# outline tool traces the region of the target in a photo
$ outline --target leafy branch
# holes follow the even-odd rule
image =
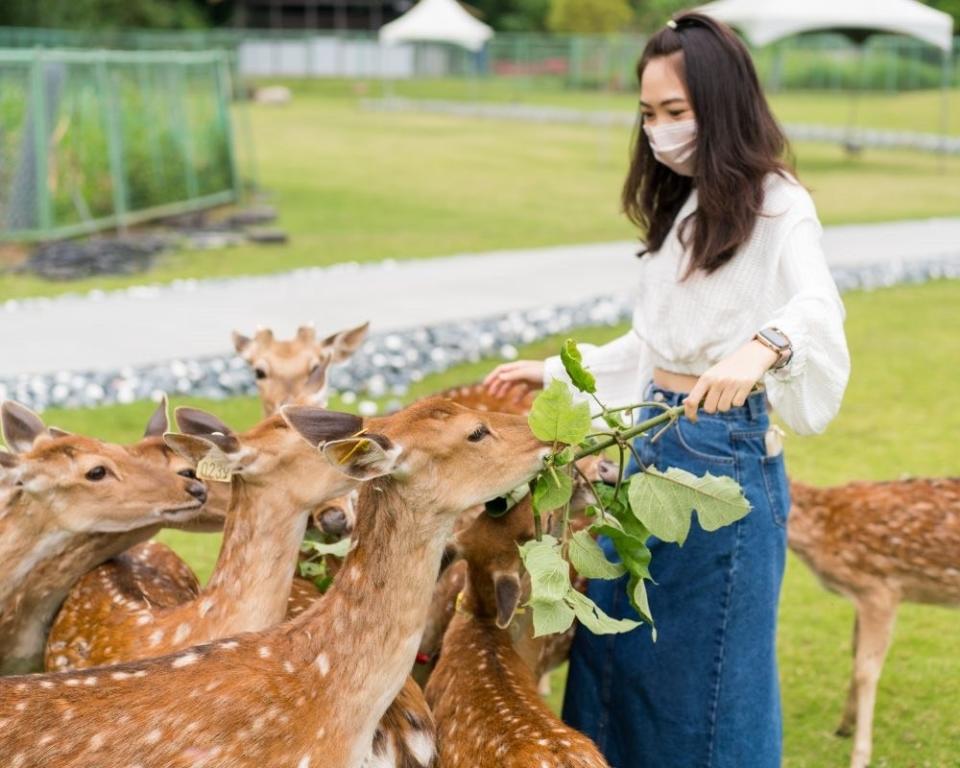
[[[624,633],[644,623],[655,625],[645,588],[650,576],[651,552],[646,542],[652,537],[682,545],[688,536],[694,511],[703,530],[712,531],[741,519],[750,511],[749,503],[733,478],[709,475],[698,477],[677,467],[662,471],[641,465],[631,441],[659,427],[655,440],[682,417],[684,407],[645,402],[610,409],[599,399],[595,377],[584,365],[582,355],[572,338],[564,343],[560,356],[571,382],[586,398],[575,398],[569,385],[555,379],[535,400],[528,419],[532,432],[543,441],[553,443],[553,452],[532,485],[537,538],[519,547],[522,559],[531,579],[530,607],[536,636],[566,631],[576,618],[595,634]],[[621,463],[615,486],[594,483],[595,504],[586,511],[596,519],[589,528],[570,535],[569,514],[577,459],[617,449]],[[615,580],[627,575],[626,589],[631,603],[642,622],[608,617],[595,603],[572,586],[571,571],[588,578]],[[662,412],[635,425],[629,415],[643,408],[656,408]],[[606,536],[616,552],[617,562],[610,561],[595,536]],[[626,455],[635,457],[641,470],[630,478],[624,476]],[[555,530],[543,534],[543,514],[563,511],[559,517],[550,516]],[[606,424],[606,429],[594,430],[595,418]],[[600,409],[595,417],[591,413],[591,401]]]

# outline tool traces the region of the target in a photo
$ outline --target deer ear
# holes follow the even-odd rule
[[[250,338],[236,331],[232,331],[232,339],[235,349],[238,354],[243,355],[252,342]]]
[[[355,479],[364,481],[391,474],[396,469],[401,449],[393,444],[386,438],[380,435],[363,435],[365,436],[331,441],[322,446],[322,452],[329,462],[342,473]]]
[[[331,440],[336,440],[355,435],[363,428],[363,422],[361,418],[355,415],[331,411],[315,406],[286,406],[281,409],[282,416],[288,424],[309,442],[311,446],[317,447]]]
[[[514,573],[495,573],[494,578],[494,588],[497,611],[496,625],[501,629],[506,629],[510,624],[517,610],[521,591],[519,577]]]
[[[199,409],[187,407],[180,407],[175,410],[175,418],[180,431],[187,435],[200,436],[215,444],[224,452],[228,454],[238,452],[242,446],[233,431],[215,416]]]
[[[332,351],[331,362],[342,362],[352,356],[366,339],[369,329],[369,322],[351,329],[341,331],[326,338],[321,344],[322,348]]]
[[[197,477],[202,480],[212,480],[222,482],[229,482],[232,474],[238,471],[241,467],[235,457],[227,456],[216,443],[203,437],[192,435],[168,432],[163,435],[165,444],[197,468]]]
[[[28,408],[13,401],[5,401],[0,409],[0,419],[4,441],[10,450],[15,453],[23,453],[31,450],[35,441],[41,436],[47,434],[46,428],[39,416]]]
[[[168,409],[168,400],[166,394],[164,394],[157,408],[149,420],[145,429],[144,437],[152,437],[161,436],[169,430],[169,421],[167,413]]]
[[[310,325],[304,325],[297,328],[296,338],[303,343],[310,344],[314,343],[316,339],[316,330],[314,326]]]
[[[443,575],[446,570],[456,562],[460,561],[463,557],[463,552],[455,535],[446,544],[442,555],[438,577]]]

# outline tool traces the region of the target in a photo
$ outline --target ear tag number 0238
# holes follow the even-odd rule
[[[196,476],[202,480],[227,483],[231,481],[231,471],[229,466],[221,460],[210,457],[205,457],[198,462],[196,469]]]

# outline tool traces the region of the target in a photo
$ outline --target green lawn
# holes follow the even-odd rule
[[[855,479],[895,478],[904,475],[958,475],[960,468],[956,437],[960,432],[960,390],[955,386],[956,364],[960,357],[960,280],[847,294],[848,334],[853,358],[853,374],[842,413],[824,436],[787,439],[790,470],[794,477],[823,485]],[[937,608],[906,606],[902,611],[880,688],[875,729],[875,768],[938,768],[957,765],[960,758],[960,657],[957,653],[960,614]],[[847,764],[849,742],[831,736],[841,711],[850,664],[849,651],[852,611],[847,602],[823,591],[796,558],[789,559],[781,612],[780,652],[784,691],[787,768],[825,768]],[[153,406],[140,403],[82,411],[47,412],[47,422],[117,440],[135,440]],[[164,539],[173,543],[206,578],[218,548],[217,537],[166,533]],[[259,415],[259,405],[248,398],[211,403],[189,401],[207,407],[238,428],[254,423]],[[490,362],[461,367],[420,383],[409,395],[413,397],[456,383],[474,381],[492,366]],[[546,355],[558,349],[558,338],[523,349],[524,355]],[[621,329],[600,329],[574,334],[583,341],[602,341]]]
[[[355,84],[296,83],[293,103],[283,107],[251,106],[251,121],[262,184],[272,195],[291,240],[288,246],[246,246],[215,252],[183,252],[163,257],[151,273],[58,284],[30,277],[0,274],[0,300],[195,278],[267,273],[338,262],[431,257],[486,250],[615,240],[633,237],[632,229],[619,213],[618,195],[628,157],[629,129],[497,122],[435,115],[370,113],[360,109]],[[945,174],[934,157],[910,152],[869,151],[858,159],[847,158],[838,147],[801,143],[796,149],[801,179],[811,188],[825,224],[955,215],[960,211],[960,162],[951,161]],[[876,101],[877,121],[923,125],[933,102],[929,94],[907,94],[895,97],[865,97],[864,112],[870,113],[866,100]],[[840,116],[840,102],[832,96],[797,94],[777,100],[778,109],[791,118],[812,121]],[[629,108],[631,97],[546,91],[531,92],[545,103],[613,99]],[[469,89],[469,83],[416,85],[443,97],[451,89]]]

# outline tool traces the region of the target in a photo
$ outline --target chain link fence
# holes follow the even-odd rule
[[[120,228],[148,219],[178,214],[237,200],[239,190],[231,118],[231,77],[226,53],[88,51],[35,49],[0,49],[0,239],[23,241],[66,237],[108,228]]]

